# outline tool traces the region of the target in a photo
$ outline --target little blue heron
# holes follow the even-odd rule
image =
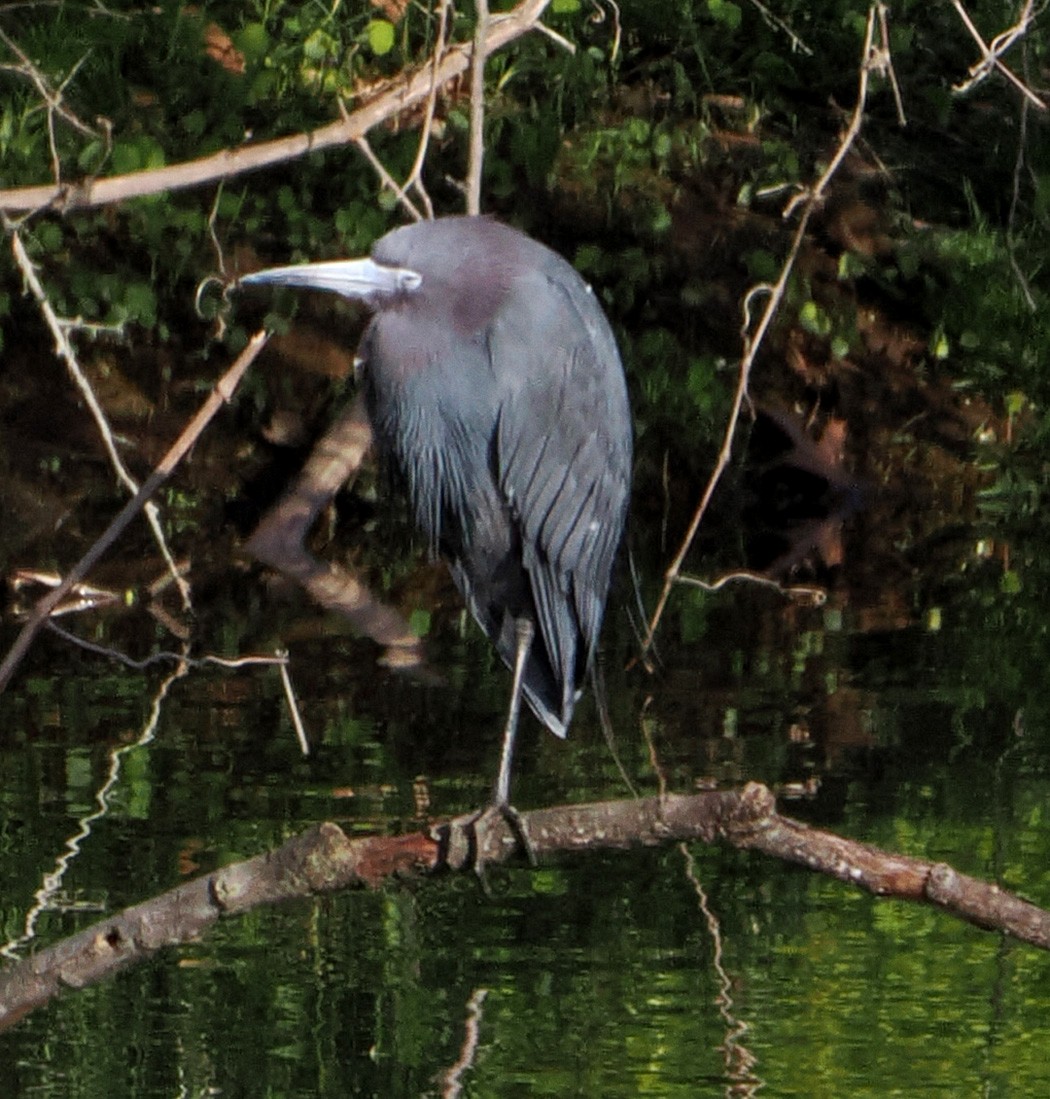
[[[447,563],[462,597],[514,676],[494,805],[506,814],[509,808],[510,767],[521,696],[546,728],[563,738],[592,660],[627,510],[632,460],[631,423],[623,369],[611,329],[591,290],[569,263],[528,236],[487,217],[448,217],[398,228],[377,241],[369,258],[281,267],[245,276],[240,284],[276,284],[326,290],[363,302],[374,314],[360,346],[367,405],[380,457],[401,473],[408,489],[416,523]]]

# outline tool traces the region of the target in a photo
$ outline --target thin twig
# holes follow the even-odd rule
[[[575,45],[566,38],[543,23],[537,22],[535,29],[571,55],[575,55],[576,51]]]
[[[807,56],[813,56],[813,51],[792,28],[787,22],[773,12],[760,0],[751,0],[752,5],[757,9],[766,23],[772,28],[781,32],[787,36],[793,52],[801,53]]]
[[[1026,0],[1016,23],[995,37],[990,44],[986,43],[960,0],[952,0],[952,4],[981,51],[982,59],[970,67],[970,78],[952,87],[955,94],[964,94],[980,83],[993,71],[998,71],[1021,92],[1023,96],[1040,109],[1046,110],[1048,105],[1002,62],[1001,57],[1016,41],[1027,33],[1034,19],[1034,0]]]
[[[281,680],[290,714],[303,757],[310,756],[310,746],[301,716],[289,670],[288,653],[284,651],[277,654],[282,658],[279,667]]]
[[[141,671],[161,663],[187,664],[190,668],[199,668],[211,665],[233,670],[256,666],[288,666],[289,660],[287,652],[281,651],[271,655],[248,655],[236,657],[225,657],[209,654],[198,657],[189,657],[186,653],[161,650],[141,659],[136,659],[117,649],[91,641],[63,628],[51,616],[46,623],[46,627],[64,640],[88,652],[111,659],[132,670]]]
[[[678,551],[666,571],[663,588],[648,626],[646,638],[642,648],[642,658],[647,655],[674,585],[679,582],[681,569],[721,477],[729,462],[736,429],[748,392],[750,373],[756,356],[779,308],[808,227],[808,222],[822,201],[828,186],[860,131],[868,92],[869,77],[873,68],[885,66],[885,58],[873,51],[874,31],[879,4],[873,4],[869,9],[859,74],[857,100],[849,123],[827,168],[813,187],[788,201],[783,216],[789,217],[801,203],[802,211],[777,282],[772,285],[765,284],[752,288],[745,297],[743,305],[744,321],[742,332],[744,351],[739,367],[737,383],[723,440],[715,466]],[[763,294],[767,296],[766,305],[753,334],[749,334],[751,299]]]
[[[481,211],[481,183],[484,155],[484,77],[489,13],[487,0],[475,0],[476,21],[471,64],[471,102],[468,170],[466,178],[466,210],[469,215],[479,215]]]
[[[786,596],[794,601],[814,606],[822,606],[827,600],[827,591],[823,587],[812,585],[784,585],[769,576],[747,570],[737,570],[723,575],[712,581],[707,581],[685,574],[678,575],[677,582],[685,585],[697,587],[710,592],[716,592],[734,582],[746,582],[770,588]]]
[[[200,409],[135,495],[123,508],[89,550],[68,572],[63,582],[38,602],[0,666],[0,693],[4,690],[52,610],[101,558],[130,522],[145,506],[154,492],[163,484],[196,441],[208,423],[222,405],[230,400],[241,378],[267,342],[267,333],[260,331],[255,334],[233,364],[218,381]]]
[[[128,470],[119,454],[106,416],[80,363],[69,334],[71,323],[58,317],[37,275],[36,270],[25,249],[17,230],[11,230],[12,252],[25,284],[35,299],[48,327],[54,336],[56,353],[66,366],[68,373],[80,392],[95,422],[111,464],[118,478],[132,494],[138,493],[139,486]],[[146,516],[161,555],[178,586],[185,610],[191,609],[190,586],[179,574],[161,525],[159,511],[154,503],[149,502],[146,507]]]
[[[366,158],[379,176],[384,186],[392,191],[406,211],[416,221],[422,221],[424,216],[413,202],[401,185],[392,177],[373,150],[366,136],[362,136],[353,142]],[[345,107],[340,100],[340,109],[345,111]]]
[[[209,236],[215,253],[218,272],[223,281],[227,281],[228,277],[223,247],[219,239],[216,227],[220,205],[224,187],[224,181],[220,181],[217,187],[207,221]]]
[[[187,668],[199,668],[210,665],[232,670],[238,670],[246,667],[277,666],[279,671],[291,719],[302,754],[307,757],[311,752],[308,739],[289,672],[290,660],[287,650],[281,650],[272,655],[251,655],[236,657],[222,657],[212,654],[192,658],[187,655],[185,648],[182,652],[160,651],[138,660],[116,649],[89,641],[59,626],[52,616],[45,624],[49,630],[70,643],[89,652],[114,660],[126,667],[139,671],[144,670],[155,664],[172,662]]]
[[[1020,200],[1020,182],[1025,164],[1028,130],[1028,117],[1030,109],[1030,101],[1023,97],[1020,102],[1020,112],[1017,149],[1012,180],[1011,197],[1006,226],[1006,244],[1010,263],[1030,312],[1035,313],[1038,308],[1028,280],[1021,269],[1017,256],[1014,228],[1017,211]],[[1023,48],[1023,62],[1027,70],[1027,44]]]
[[[83,55],[72,68],[57,90],[53,90],[46,77],[10,36],[0,29],[0,40],[18,60],[19,65],[4,65],[0,66],[5,71],[14,72],[26,77],[33,83],[45,105],[50,121],[56,114],[84,137],[97,137],[99,132],[83,121],[64,103],[63,92],[87,58],[87,54]],[[57,155],[52,144],[52,156]],[[56,170],[56,183],[58,178]]]
[[[613,23],[613,35],[612,44],[609,51],[609,58],[611,63],[615,64],[618,58],[622,37],[622,26],[620,9],[615,0],[591,0],[593,9],[590,21],[594,24],[602,24],[605,20],[606,16],[603,4],[607,5],[612,13]],[[572,52],[575,53],[575,47],[572,47]]]
[[[427,218],[432,219],[434,215],[433,206],[422,180],[422,174],[430,139],[436,107],[437,95],[441,83],[440,76],[443,58],[446,50],[446,38],[450,0],[440,0],[439,8],[438,29],[431,63],[428,67],[430,72],[430,85],[427,92],[423,123],[420,129],[420,136],[414,161],[411,169],[402,186],[402,190],[414,189],[424,206]]]
[[[900,87],[892,61],[892,57],[888,27],[888,6],[884,3],[879,3],[877,7],[881,48],[880,60],[883,73],[889,81],[894,98],[897,113],[898,123],[902,128],[907,126],[907,121]]]

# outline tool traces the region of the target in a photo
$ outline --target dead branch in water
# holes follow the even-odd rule
[[[475,834],[474,818],[459,818],[426,832],[350,839],[334,822],[317,825],[277,849],[203,876],[120,913],[0,971],[0,1029],[11,1026],[35,1008],[46,1004],[63,988],[83,988],[171,946],[196,940],[222,917],[240,915],[260,906],[345,889],[377,886],[393,878],[417,878],[441,871],[473,869],[479,862],[490,867],[516,856],[519,841],[510,826],[497,816]],[[761,852],[852,884],[877,896],[929,903],[979,927],[1002,931],[1037,947],[1050,950],[1050,913],[990,883],[959,873],[946,864],[892,853],[812,827],[778,813],[770,789],[755,782],[737,791],[717,791],[555,807],[520,814],[537,856],[689,842],[720,843]],[[466,860],[449,854],[472,851]]]

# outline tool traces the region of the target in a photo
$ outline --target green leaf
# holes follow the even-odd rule
[[[111,155],[111,165],[114,173],[119,175],[135,171],[141,167],[140,152],[134,139],[125,141],[119,141],[114,144]]]
[[[778,262],[770,251],[763,249],[756,249],[749,252],[743,257],[749,273],[752,278],[767,282],[775,281],[778,271]]]
[[[249,61],[255,62],[263,58],[270,50],[270,37],[263,23],[253,22],[247,24],[233,36],[236,45]]]
[[[1003,573],[1000,582],[1001,591],[1005,594],[1018,594],[1022,591],[1023,587],[1019,573],[1012,570],[1008,570]]]
[[[370,48],[376,56],[382,56],[388,53],[393,48],[395,40],[395,26],[387,20],[371,20],[367,28],[367,35]]]
[[[57,251],[63,244],[63,234],[60,226],[52,221],[42,222],[36,227],[35,236],[36,243],[42,252],[49,253]]]
[[[316,29],[306,40],[303,47],[304,56],[311,62],[320,63],[335,55],[338,49],[338,45],[335,39],[322,29]]]
[[[846,281],[864,273],[865,265],[862,258],[851,252],[845,251],[840,255],[838,263],[837,276],[839,280]]]
[[[829,334],[831,329],[831,322],[826,312],[813,300],[808,300],[801,309],[799,319],[804,330],[814,335],[825,336]]]
[[[103,144],[101,140],[95,139],[87,142],[80,151],[77,156],[77,164],[81,171],[88,173],[96,167],[99,159],[103,151]]]
[[[185,132],[193,137],[199,137],[203,133],[207,123],[207,120],[203,111],[199,109],[194,109],[183,115],[180,121],[180,125]]]
[[[581,5],[579,0],[553,0],[551,7],[552,12],[558,14],[563,14],[574,13],[580,10]]]
[[[708,10],[713,19],[722,24],[730,30],[738,30],[742,17],[741,8],[730,0],[708,0]]]

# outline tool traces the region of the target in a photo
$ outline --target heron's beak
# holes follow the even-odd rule
[[[379,265],[370,258],[364,258],[272,268],[246,275],[238,280],[237,286],[271,284],[330,291],[349,299],[361,300],[376,297],[388,297],[413,291],[420,286],[422,279],[418,273],[409,269]]]

